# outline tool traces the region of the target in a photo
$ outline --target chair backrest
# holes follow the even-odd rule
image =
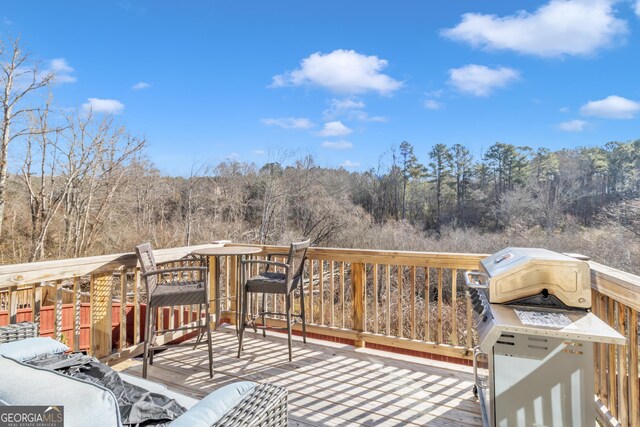
[[[156,262],[153,253],[153,249],[150,243],[144,243],[136,246],[135,251],[140,264],[141,272],[144,273],[152,272],[157,270]],[[151,295],[155,289],[157,284],[157,275],[151,275],[144,278],[147,290],[147,296]]]
[[[291,243],[287,263],[289,265],[287,282],[292,290],[301,280],[304,268],[304,262],[307,250],[310,245],[310,239],[304,241]]]

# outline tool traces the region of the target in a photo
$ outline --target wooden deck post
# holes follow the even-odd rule
[[[360,332],[364,331],[365,327],[364,311],[365,299],[365,265],[362,263],[351,263],[351,277],[352,314],[352,326],[353,330]],[[365,342],[361,339],[355,339],[355,347],[365,347]]]
[[[97,358],[105,357],[111,353],[112,339],[112,278],[111,274],[91,275],[90,291],[91,299],[91,342],[90,349],[93,356]]]

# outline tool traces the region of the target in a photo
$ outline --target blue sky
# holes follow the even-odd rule
[[[465,1],[447,2],[407,1],[204,1],[182,2],[156,1],[43,1],[3,1],[0,26],[1,38],[20,36],[27,49],[60,77],[53,91],[58,107],[92,108],[95,113],[114,114],[134,133],[148,137],[148,155],[158,168],[169,174],[188,174],[194,164],[214,164],[229,158],[261,164],[283,151],[313,155],[320,165],[359,170],[377,166],[380,155],[405,139],[414,145],[417,157],[425,163],[430,147],[437,143],[466,145],[477,156],[495,141],[556,149],[640,139],[640,0]]]

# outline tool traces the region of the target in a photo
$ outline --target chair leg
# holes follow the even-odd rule
[[[204,328],[203,330],[201,324],[202,318],[201,320],[202,310],[202,304],[198,304],[198,320],[197,318],[198,326],[198,334],[197,339],[193,347],[194,351],[195,350],[197,346],[201,341],[204,336]],[[206,319],[205,322],[206,324]]]
[[[247,299],[248,297],[245,285],[242,290],[243,293],[242,304],[238,325],[238,337],[239,341],[238,352],[238,358],[240,358],[243,344],[243,335],[245,327],[245,322],[247,306]]]
[[[211,324],[209,309],[209,304],[205,303],[206,316],[205,319],[205,325],[207,333],[208,347],[209,366],[209,370],[210,378],[213,378],[213,362],[212,345]]]
[[[291,320],[291,307],[292,297],[291,293],[286,295],[286,319],[287,323],[288,343],[289,357],[289,361],[292,361],[292,343]]]
[[[301,280],[300,282],[300,291],[299,289],[300,295],[301,312],[302,322],[302,327],[303,343],[306,343],[306,317],[305,308],[304,293],[303,284]],[[313,307],[310,308],[313,310]]]
[[[154,357],[153,343],[155,339],[156,332],[157,312],[157,308],[153,308],[151,311],[150,329],[149,340],[149,365],[153,365],[153,355]]]
[[[146,309],[146,314],[145,337],[143,347],[143,360],[142,377],[146,379],[147,377],[147,368],[149,352],[149,347],[151,332],[151,312],[152,310],[148,305]]]
[[[265,316],[266,308],[266,295],[264,292],[262,295],[262,303],[261,307],[262,313],[262,322],[263,330],[262,328],[263,336],[264,337],[266,337],[266,314]]]

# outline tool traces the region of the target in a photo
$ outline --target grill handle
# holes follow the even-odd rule
[[[489,289],[489,276],[482,272],[475,270],[469,270],[464,273],[465,283],[469,288],[480,289]]]
[[[488,354],[481,351],[479,347],[474,347],[473,352],[473,371],[475,386],[479,389],[486,389],[487,385],[488,378],[483,375],[479,375],[478,370],[478,360],[477,360],[480,355],[483,355],[488,358]]]

